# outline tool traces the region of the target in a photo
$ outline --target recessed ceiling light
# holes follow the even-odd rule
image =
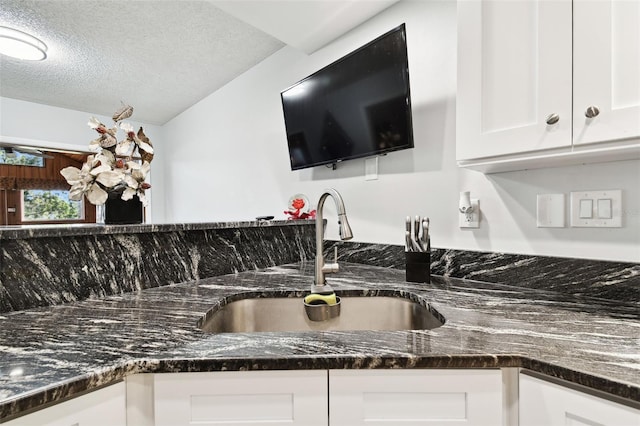
[[[21,31],[6,27],[0,26],[0,54],[1,54],[24,60],[43,60],[47,57],[46,53],[47,47],[42,41],[28,34]]]

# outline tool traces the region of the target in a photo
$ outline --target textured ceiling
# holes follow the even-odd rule
[[[163,124],[288,44],[309,54],[399,0],[211,0],[0,0],[0,24],[30,33],[48,44],[48,59],[39,62],[22,61],[0,55],[0,96],[110,116],[124,102],[134,106],[136,120],[153,124]]]
[[[215,0],[214,4],[223,10],[237,17],[263,31],[274,36],[285,43],[308,54],[312,53],[398,1],[399,0],[300,0],[296,1],[288,0]]]
[[[0,24],[31,33],[48,44],[48,60],[36,62],[21,61],[0,55],[0,96],[111,116],[122,100],[134,106],[136,120],[156,124],[164,123],[284,46],[282,42],[222,11],[207,1],[180,1],[0,0]]]

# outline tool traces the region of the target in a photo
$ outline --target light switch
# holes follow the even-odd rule
[[[598,218],[605,219],[610,219],[612,216],[612,200],[610,199],[598,199],[597,202],[597,214]]]
[[[615,190],[576,191],[570,193],[571,206],[570,219],[570,227],[622,227],[622,190]]]
[[[583,219],[589,219],[593,217],[593,200],[589,199],[581,199],[579,205],[579,217]]]

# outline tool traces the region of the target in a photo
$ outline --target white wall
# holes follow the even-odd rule
[[[343,196],[356,241],[403,244],[403,223],[406,215],[427,215],[431,217],[433,247],[440,247],[615,260],[640,261],[640,166],[638,161],[630,161],[488,175],[456,168],[455,159],[456,28],[456,2],[444,0],[400,2],[324,48],[308,56],[287,46],[164,126],[166,140],[175,146],[166,165],[166,221],[217,221],[245,219],[268,214],[283,218],[288,199],[294,193],[305,193],[315,202],[325,187],[335,187]],[[415,149],[392,153],[380,159],[379,180],[364,181],[364,160],[345,161],[335,171],[322,167],[292,172],[289,165],[285,131],[279,94],[283,89],[392,28],[406,21],[408,42],[415,142]],[[589,189],[623,189],[624,228],[618,229],[540,229],[536,227],[535,207],[537,193],[566,193]],[[479,198],[483,215],[480,230],[462,230],[458,227],[457,204],[460,190],[471,190],[473,198]],[[334,207],[328,201],[326,209],[330,220],[328,236],[336,239]]]
[[[87,151],[89,142],[98,136],[87,124],[91,116],[95,116],[108,126],[113,123],[112,118],[93,113],[55,107],[3,97],[0,97],[0,141],[5,142],[52,148]],[[162,169],[162,164],[164,157],[162,146],[162,127],[141,123],[134,120],[128,120],[134,127],[143,126],[154,147],[155,154],[152,169],[148,179],[154,190],[147,192],[150,202],[148,217],[151,221],[155,217],[164,218],[164,203],[159,201],[164,199],[163,191],[164,183]],[[114,112],[121,106],[114,105]]]
[[[453,248],[640,262],[640,161],[629,161],[488,175],[457,168],[455,162],[456,8],[454,1],[405,1],[395,5],[326,47],[309,56],[289,47],[278,52],[162,127],[145,125],[156,151],[151,177],[153,187],[150,191],[152,222],[201,222],[249,219],[269,213],[283,220],[289,196],[304,192],[315,203],[324,187],[335,187],[343,195],[356,241],[402,244],[405,215],[430,215],[434,247]],[[343,162],[336,171],[321,167],[292,172],[289,164],[285,132],[279,93],[285,88],[403,22],[407,25],[415,143],[415,149],[396,152],[380,158],[379,180],[364,180],[364,159]],[[537,193],[568,193],[573,190],[595,190],[599,189],[623,189],[623,229],[580,228],[540,229],[536,227],[535,209]],[[86,147],[95,134],[86,126],[90,113],[0,98],[0,136],[49,141]],[[458,227],[457,206],[460,190],[471,190],[473,198],[479,198],[483,216],[480,229],[462,230]],[[337,238],[333,205],[328,201],[325,208],[329,221],[328,238]],[[107,124],[111,118],[98,116]]]

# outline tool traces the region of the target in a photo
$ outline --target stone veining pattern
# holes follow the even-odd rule
[[[341,242],[339,250],[342,272],[329,278],[333,287],[345,294],[399,294],[428,305],[447,320],[441,328],[425,331],[349,331],[207,335],[196,325],[219,307],[238,298],[259,295],[301,297],[307,292],[313,276],[312,265],[314,221],[267,221],[202,224],[7,228],[0,230],[0,313],[0,368],[0,420],[119,380],[136,372],[203,371],[259,369],[354,368],[454,368],[524,367],[636,401],[640,401],[640,325],[640,264],[438,249],[432,251],[432,275],[437,275],[430,284],[406,284],[402,246]]]
[[[437,248],[432,250],[431,261],[431,274],[487,282],[505,284],[534,289],[551,290],[570,295],[640,303],[640,263],[629,263],[583,259],[486,252],[478,252]],[[404,268],[404,250],[403,246],[378,244],[342,242],[338,243],[340,260],[350,262],[400,269]],[[334,250],[331,246],[326,250]]]
[[[231,273],[300,261],[307,258],[313,252],[315,221],[265,221],[261,222],[237,222],[213,224],[149,225],[55,227],[29,227],[0,230],[0,312],[7,312],[101,297]]]
[[[7,313],[0,316],[0,419],[110,383],[139,372],[217,371],[222,370],[363,368],[453,368],[525,367],[635,401],[640,401],[640,320],[638,305],[567,296],[554,292],[449,278],[435,277],[430,284],[411,284],[404,281],[404,271],[343,262],[341,272],[330,277],[330,283],[337,291],[366,295],[389,292],[406,295],[427,304],[445,318],[445,325],[432,330],[287,332],[207,334],[196,326],[207,314],[234,299],[255,294],[299,297],[307,292],[314,274],[312,261],[226,275],[68,304]]]

